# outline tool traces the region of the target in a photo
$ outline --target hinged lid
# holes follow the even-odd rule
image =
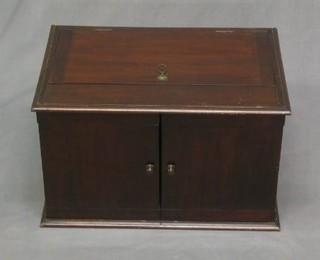
[[[36,111],[88,111],[107,112],[111,111],[152,112],[238,113],[259,113],[290,114],[290,108],[282,65],[276,29],[228,29],[206,28],[134,28],[52,26],[47,49],[32,109]]]

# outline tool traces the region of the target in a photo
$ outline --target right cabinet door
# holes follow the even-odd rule
[[[229,116],[219,115],[215,116],[209,115],[162,115],[162,162],[161,197],[161,220],[197,221],[273,221],[275,216],[277,182],[284,117],[280,116],[253,115]]]

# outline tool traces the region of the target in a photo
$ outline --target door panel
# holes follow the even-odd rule
[[[275,116],[232,116],[180,115],[163,115],[162,120],[162,191],[161,195],[162,209],[161,218],[165,220],[223,220],[238,221],[259,219],[265,221],[274,219],[273,213],[275,205],[278,167],[280,152],[283,122],[283,117]],[[175,166],[175,173],[168,172],[168,164]]]
[[[38,113],[38,117],[43,163],[47,217],[57,218],[61,216],[73,218],[94,218],[137,219],[159,219],[159,175],[158,132],[159,122],[157,115],[124,115],[102,114],[84,114]],[[155,166],[153,174],[146,174],[145,168],[148,163]]]

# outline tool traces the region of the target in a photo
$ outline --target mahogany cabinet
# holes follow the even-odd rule
[[[276,200],[282,133],[286,115],[291,113],[276,29],[260,28],[136,28],[52,26],[32,110],[36,112],[39,127],[45,196],[42,226],[116,227],[257,230],[279,230],[279,221]]]

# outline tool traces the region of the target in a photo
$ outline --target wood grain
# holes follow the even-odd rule
[[[32,108],[37,114],[39,130],[46,202],[41,226],[169,228],[198,229],[279,230],[279,222],[276,199],[282,135],[285,118],[291,112],[281,57],[278,35],[276,28],[145,28],[52,26]],[[168,78],[165,82],[158,79],[158,64],[166,64]],[[146,165],[151,165],[152,173],[146,173]]]
[[[154,115],[115,115],[87,114],[67,114],[57,113],[45,114],[39,113],[38,117],[40,136],[44,178],[47,213],[48,217],[60,217],[64,215],[74,218],[86,218],[94,215],[99,218],[118,216],[117,218],[144,218],[148,219],[159,218],[159,190],[158,117]],[[145,167],[147,163],[154,163],[156,172],[151,176],[146,176]],[[117,213],[110,213],[117,208]]]
[[[182,112],[189,112],[189,104],[198,106],[195,112],[204,113],[243,113],[250,114],[253,110],[284,114],[290,114],[290,108],[283,71],[277,39],[277,31],[273,29],[246,29],[192,28],[128,28],[106,27],[82,27],[58,26],[51,41],[55,43],[55,51],[48,54],[51,61],[48,68],[49,76],[39,85],[44,90],[37,94],[32,109],[38,111],[73,111],[118,112],[121,105],[122,111],[149,112]],[[158,81],[157,66],[163,63],[168,66],[167,81]],[[162,99],[165,105],[159,107],[157,100]],[[221,107],[221,100],[229,101]]]
[[[161,214],[162,219],[179,220],[186,219],[197,220],[219,220],[219,218],[228,218],[227,211],[232,210],[255,210],[258,215],[258,210],[264,210],[270,221],[273,217],[276,200],[277,180],[279,165],[282,134],[282,129],[284,122],[284,117],[276,116],[272,117],[254,116],[231,116],[163,115],[162,120],[162,201],[161,206],[163,210]],[[174,164],[176,168],[176,174],[172,176],[167,173],[167,164]],[[210,213],[209,209],[222,210],[222,214]],[[239,215],[235,214],[233,221],[239,221]]]

